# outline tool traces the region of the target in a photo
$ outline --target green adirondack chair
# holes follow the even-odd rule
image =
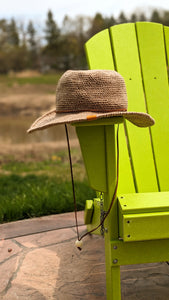
[[[120,276],[120,265],[160,262],[169,260],[169,127],[169,92],[168,79],[169,45],[169,28],[160,24],[144,22],[117,25],[102,31],[91,38],[85,45],[89,67],[91,69],[109,69],[118,71],[124,78],[126,82],[129,106],[128,111],[149,112],[157,123],[151,128],[139,128],[124,121],[121,116],[113,119],[99,120],[75,124],[90,185],[93,189],[102,193],[97,193],[97,198],[86,201],[85,221],[89,230],[99,224],[102,205],[106,212],[113,196],[116,179],[116,139],[115,135],[117,124],[121,123],[120,128],[120,168],[118,196],[104,225],[106,268],[107,299],[116,300],[121,299]],[[93,233],[100,235],[100,229]]]

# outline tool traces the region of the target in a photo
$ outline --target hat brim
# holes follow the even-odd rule
[[[141,127],[147,127],[152,126],[155,122],[153,118],[148,114],[147,113],[133,112],[122,112],[120,111],[103,113],[91,112],[66,113],[57,113],[56,110],[52,110],[39,118],[34,122],[28,130],[27,132],[30,133],[37,130],[41,130],[55,125],[64,124],[83,122],[85,121],[87,122],[93,120],[105,118],[109,118],[114,117],[121,116],[123,117],[135,125]]]

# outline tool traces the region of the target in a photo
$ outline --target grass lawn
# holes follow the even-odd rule
[[[13,175],[0,175],[0,223],[6,222],[28,218],[60,213],[69,212],[74,210],[71,182],[69,181],[60,181],[54,177],[55,176],[50,177],[46,175],[36,175],[32,174],[24,176],[11,174]],[[88,186],[87,181],[79,182],[76,181],[75,184],[77,207],[78,210],[83,210],[86,198],[92,199],[95,194]]]
[[[33,158],[29,155],[23,159],[17,159],[13,156],[1,156],[0,169],[0,223],[23,219],[28,218],[74,211],[71,181],[67,151],[63,149],[49,155],[48,159],[41,157],[37,158]],[[85,200],[95,198],[95,193],[88,185],[83,163],[79,149],[74,148],[72,151],[73,166],[75,183],[75,189],[77,205],[77,210],[83,210],[85,205]]]

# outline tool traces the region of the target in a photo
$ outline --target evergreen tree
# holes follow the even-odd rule
[[[49,10],[47,16],[45,32],[45,39],[47,42],[46,50],[55,53],[58,47],[59,43],[59,41],[60,31],[56,23],[53,18],[53,15],[51,10]]]
[[[8,26],[8,43],[13,46],[16,47],[14,46],[19,46],[19,36],[18,31],[15,20],[13,19],[11,19],[11,21]]]
[[[128,21],[124,13],[122,12],[121,12],[118,18],[118,22],[119,24],[123,23],[127,23]]]
[[[151,22],[160,23],[161,23],[161,18],[157,10],[153,10],[150,20]]]
[[[135,23],[137,20],[137,15],[134,13],[133,12],[130,18],[130,22]]]
[[[0,22],[0,49],[1,51],[7,42],[7,40],[8,32],[7,23],[5,19],[1,19]]]
[[[96,13],[95,17],[92,20],[91,26],[88,32],[90,38],[91,35],[92,36],[98,32],[106,28],[106,27],[103,16],[99,13]]]
[[[169,11],[164,11],[163,18],[162,19],[162,23],[167,26],[169,26]]]
[[[107,18],[104,18],[105,27],[108,28],[116,24],[116,21],[114,17],[113,18],[113,14],[110,18],[106,17]]]
[[[1,19],[0,22],[0,74],[4,74],[8,72],[9,68],[9,59],[7,51],[6,51],[8,47],[7,41],[8,33],[7,23],[5,19]]]
[[[36,32],[32,22],[31,20],[28,24],[27,31],[28,37],[27,41],[28,40],[29,45],[31,49],[34,49],[36,46],[35,36]]]
[[[147,19],[144,13],[141,13],[138,19],[140,21],[147,21]]]
[[[36,31],[33,25],[32,21],[31,20],[28,24],[27,31],[28,39],[27,39],[29,46],[29,63],[31,68],[36,68],[37,66],[37,46],[35,37],[36,33]]]
[[[56,69],[58,68],[59,60],[59,53],[60,49],[59,45],[61,41],[60,35],[60,31],[53,17],[53,14],[51,10],[49,10],[47,14],[46,25],[45,30],[44,28],[45,36],[46,37],[44,37],[47,43],[45,47],[44,47],[42,51],[43,61],[44,66],[50,67],[51,68]]]

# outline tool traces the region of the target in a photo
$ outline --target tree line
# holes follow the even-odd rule
[[[64,17],[61,28],[59,27],[55,19],[51,10],[48,11],[43,29],[38,30],[32,20],[26,26],[22,23],[19,24],[13,17],[12,20],[0,19],[0,73],[5,74],[12,70],[16,72],[26,69],[38,70],[42,72],[82,68],[86,68],[86,61],[84,51],[84,43],[92,36],[98,32],[113,25],[127,22],[146,21],[150,21],[160,23],[169,26],[169,11],[160,11],[153,9],[149,18],[143,13],[132,13],[130,17],[127,17],[123,11],[116,19],[112,16],[108,17],[104,17],[101,13],[97,13],[93,18],[86,16],[78,16],[73,19],[67,15]]]

